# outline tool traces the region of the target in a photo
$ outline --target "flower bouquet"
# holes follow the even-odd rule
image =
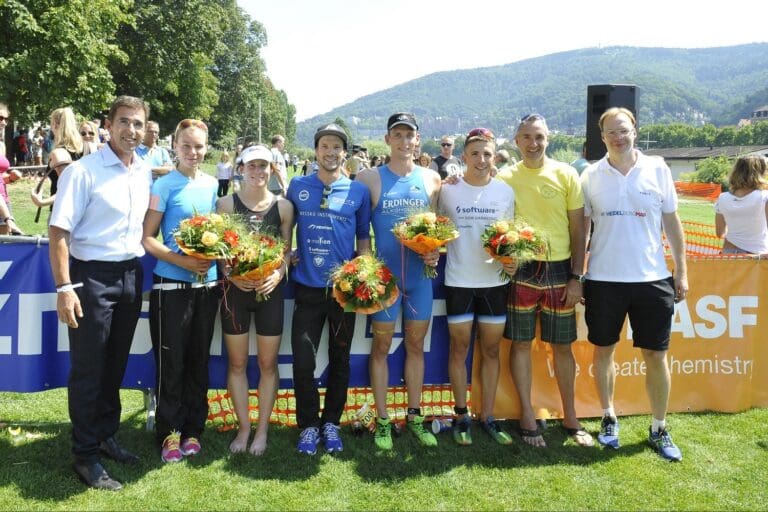
[[[237,276],[253,280],[259,280],[263,279],[279,268],[284,262],[284,256],[285,244],[282,238],[276,237],[263,233],[254,232],[247,236],[243,237],[240,244],[232,251],[232,257],[230,261],[231,270],[229,276]],[[259,302],[267,299],[268,295],[257,293],[255,300]]]
[[[544,233],[532,227],[522,220],[498,220],[485,228],[481,238],[484,250],[494,259],[504,265],[525,263],[546,254],[548,247],[548,242]],[[504,277],[509,277],[502,271]]]
[[[242,227],[233,215],[210,213],[205,215],[197,214],[190,218],[182,220],[173,235],[179,248],[183,253],[199,259],[213,260],[220,259],[230,259],[232,250],[238,246],[241,237]]]
[[[458,238],[459,234],[454,223],[448,217],[436,215],[432,212],[419,212],[411,215],[395,225],[392,230],[396,238],[406,247],[421,255],[429,253],[445,245],[449,242]],[[424,265],[424,275],[429,278],[437,277],[437,272],[434,267]]]
[[[396,282],[396,278],[381,260],[371,255],[365,254],[343,263],[334,270],[331,275],[331,280],[333,284],[332,293],[335,299],[346,312],[354,312],[368,314],[380,311],[393,304],[399,296],[399,292]]]

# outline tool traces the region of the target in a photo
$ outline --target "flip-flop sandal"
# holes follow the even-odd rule
[[[582,428],[573,428],[563,427],[566,432],[570,438],[574,440],[577,445],[585,447],[590,447],[594,446],[594,441],[591,435],[587,431]]]
[[[534,444],[529,443],[524,439],[526,438],[530,439],[541,438],[542,441],[544,441],[540,429],[537,427],[536,429],[532,430],[521,428],[519,429],[519,433],[525,444],[531,446],[535,448],[546,448],[546,443],[542,446]]]

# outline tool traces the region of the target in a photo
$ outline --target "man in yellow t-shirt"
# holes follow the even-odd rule
[[[583,446],[593,446],[593,439],[582,427],[575,410],[575,387],[576,365],[571,345],[576,339],[575,305],[581,300],[584,262],[584,242],[583,197],[577,172],[567,164],[546,157],[549,131],[545,119],[536,113],[522,118],[516,132],[515,141],[521,153],[522,161],[500,172],[498,176],[515,190],[515,218],[523,220],[546,235],[550,245],[547,253],[536,260],[520,264],[513,276],[509,296],[505,337],[513,341],[510,359],[510,369],[521,403],[520,429],[523,441],[532,446],[545,447],[545,442],[538,428],[531,399],[531,345],[535,336],[537,315],[541,325],[541,341],[549,343],[552,349],[555,373],[563,405],[563,428],[576,443]],[[507,268],[507,272],[513,272],[515,268]]]

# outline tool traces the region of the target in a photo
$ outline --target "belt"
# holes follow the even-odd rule
[[[152,285],[152,290],[163,290],[167,291],[171,290],[204,288],[215,287],[218,283],[215,281],[204,283],[186,283],[182,282],[176,283],[156,283]]]

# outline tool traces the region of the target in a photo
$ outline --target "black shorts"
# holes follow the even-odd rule
[[[672,318],[674,311],[674,279],[671,277],[657,281],[638,283],[607,282],[587,280],[584,285],[585,309],[585,318],[588,329],[588,340],[596,346],[610,346],[618,342],[625,318],[628,314],[632,330],[633,346],[650,350],[665,351],[669,346]]]
[[[277,336],[282,334],[283,328],[284,305],[283,294],[284,296],[285,278],[275,287],[266,300],[259,302],[255,300],[256,294],[252,292],[244,292],[231,283],[225,283],[225,294],[220,306],[222,331],[226,334],[237,335],[248,333],[250,326],[251,312],[253,316],[257,334],[263,336]]]
[[[504,324],[506,319],[506,300],[508,292],[508,284],[494,287],[482,288],[467,288],[446,286],[446,306],[448,323],[472,322],[476,314],[479,323],[492,323]]]

